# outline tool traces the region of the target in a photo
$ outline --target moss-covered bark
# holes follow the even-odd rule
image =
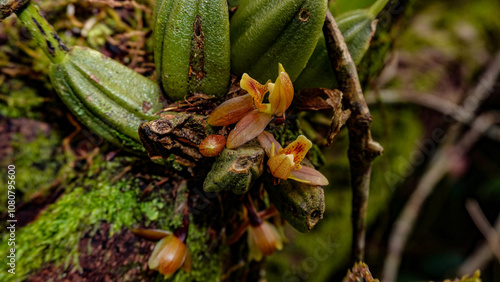
[[[102,156],[98,155],[93,160],[93,165],[73,179],[67,179],[61,184],[64,188],[65,192],[56,202],[50,205],[31,223],[16,231],[16,272],[13,276],[3,268],[0,274],[0,280],[22,280],[30,277],[34,279],[41,273],[47,273],[48,269],[59,269],[52,272],[55,278],[60,275],[69,275],[73,272],[90,271],[87,280],[107,276],[116,279],[127,277],[134,279],[159,277],[156,272],[148,271],[145,265],[153,246],[152,242],[132,234],[130,228],[142,226],[171,230],[179,226],[182,220],[174,211],[176,188],[171,181],[155,186],[161,177],[131,169],[139,164],[132,158],[119,157],[112,161],[104,161]],[[193,271],[189,274],[179,271],[173,281],[199,281],[204,279],[217,280],[221,275],[223,258],[227,248],[212,240],[208,233],[208,226],[195,220],[190,229],[187,243],[193,258]],[[126,253],[105,248],[109,242],[116,244],[127,242]],[[9,234],[3,234],[0,254],[5,257],[9,247],[4,243]],[[97,254],[101,255],[92,263],[88,261]],[[103,260],[117,263],[103,263],[102,268],[98,262]],[[129,272],[136,266],[140,266],[140,271]],[[153,184],[151,191],[144,189]],[[23,171],[21,166],[17,171]],[[104,243],[99,245],[95,241]]]

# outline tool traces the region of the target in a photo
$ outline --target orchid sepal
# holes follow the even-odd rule
[[[291,175],[289,178],[294,180],[312,185],[316,185],[323,186],[330,184],[329,183],[328,179],[320,172],[313,168],[302,166],[302,168],[297,170],[292,170]]]
[[[258,140],[260,144],[264,149],[268,157],[270,157],[278,154],[281,149],[282,151],[282,147],[280,143],[276,140],[272,134],[266,131],[263,131],[262,133],[257,136]]]
[[[150,269],[157,270],[167,278],[171,276],[180,268],[185,264],[187,259],[187,265],[184,269],[188,272],[190,271],[191,259],[190,255],[188,255],[188,250],[186,244],[178,238],[172,234],[165,237],[158,242],[155,247],[148,261],[148,265]]]
[[[268,90],[268,85],[270,81],[263,85],[261,84],[256,80],[252,78],[246,73],[244,73],[240,81],[240,87],[248,92],[249,94],[253,99],[254,105],[257,110],[262,111],[266,108],[265,107],[262,103],[265,94]]]
[[[254,110],[252,95],[246,94],[241,96],[230,99],[226,101],[220,105],[212,112],[207,120],[207,123],[213,126],[222,126],[229,125],[235,123],[239,121],[249,113]]]
[[[238,147],[242,145],[256,137],[264,130],[273,117],[264,113],[254,110],[241,119],[236,125],[234,129],[230,133],[227,138],[226,147],[229,149],[233,149]]]
[[[275,250],[282,250],[283,246],[283,241],[279,233],[274,225],[264,220],[260,225],[256,226],[248,225],[247,243],[249,248],[249,255],[248,260],[250,261],[254,260],[257,261],[261,261],[264,256],[268,256],[272,254]]]
[[[269,100],[271,107],[272,114],[276,116],[282,116],[291,104],[293,99],[294,93],[293,85],[289,76],[284,70],[283,66],[279,63],[279,74],[274,85],[270,85],[268,86],[270,94],[269,95]]]

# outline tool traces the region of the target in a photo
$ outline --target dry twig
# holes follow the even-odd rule
[[[496,257],[500,263],[500,236],[496,229],[491,226],[481,209],[477,201],[470,199],[466,200],[466,207],[469,213],[475,224],[486,239],[491,251]]]
[[[476,249],[462,264],[459,268],[458,273],[460,275],[465,275],[473,272],[478,269],[483,269],[488,262],[494,257],[493,251],[488,242],[484,242],[479,246]],[[496,219],[494,227],[497,235],[500,234],[500,214]],[[497,242],[500,241],[500,237],[496,237]]]
[[[476,130],[477,128],[490,126],[496,121],[492,117],[491,113],[487,113],[478,117],[474,122],[472,127],[461,139],[456,145],[452,144],[461,131],[461,126],[455,124],[448,134],[449,143],[435,153],[431,161],[428,169],[421,179],[407,203],[395,223],[389,239],[388,253],[384,265],[382,281],[396,281],[398,271],[404,249],[415,224],[423,204],[427,198],[433,191],[439,181],[447,174],[454,163],[463,158],[470,149],[480,138],[483,130]]]
[[[93,3],[103,4],[113,8],[119,7],[128,8],[136,8],[141,10],[149,14],[151,14],[152,13],[150,9],[144,5],[139,4],[135,1],[131,0],[118,1],[112,0],[87,0],[88,2]]]
[[[382,154],[383,150],[382,146],[376,142],[372,140],[370,129],[371,116],[363,95],[356,68],[343,37],[331,13],[328,10],[323,30],[329,57],[335,74],[339,82],[339,87],[344,95],[344,105],[346,109],[350,109],[352,113],[347,123],[349,131],[349,150],[348,155],[350,163],[351,182],[353,194],[353,208],[352,212],[353,232],[353,257],[354,261],[360,261],[364,259],[365,236],[365,222],[370,182],[371,164],[374,158]],[[329,138],[328,143],[330,144],[332,140]]]
[[[387,90],[381,90],[378,98],[385,104],[392,103],[411,103],[425,107],[444,114],[465,125],[472,126],[474,120],[467,118],[468,112],[466,108],[432,94],[412,93],[398,93],[397,91]],[[487,137],[495,141],[500,142],[500,126],[493,125],[485,130],[482,134]],[[374,103],[373,95],[369,95],[367,99],[368,104]]]

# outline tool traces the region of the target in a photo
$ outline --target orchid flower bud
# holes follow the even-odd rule
[[[186,244],[174,235],[170,234],[165,237],[158,242],[155,247],[149,259],[148,264],[150,269],[158,270],[162,274],[167,278],[174,274],[178,269],[182,267],[187,272],[189,272],[191,267],[191,260]]]

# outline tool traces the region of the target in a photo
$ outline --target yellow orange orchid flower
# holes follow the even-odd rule
[[[192,268],[192,260],[184,238],[180,238],[174,233],[167,231],[155,229],[132,229],[133,233],[146,238],[154,240],[160,240],[156,245],[148,261],[148,265],[150,269],[157,270],[167,278],[171,277],[180,267],[188,274]]]
[[[241,236],[246,232],[248,233],[247,240],[249,251],[248,261],[261,261],[264,256],[269,256],[276,250],[281,250],[283,247],[283,237],[274,225],[265,220],[265,219],[275,215],[279,212],[273,206],[261,212],[256,212],[255,208],[252,203],[249,195],[243,202],[246,208],[245,219],[240,227],[236,231],[227,244],[232,244],[238,241]]]
[[[305,136],[301,135],[293,142],[283,149],[279,143],[275,139],[271,133],[264,131],[258,137],[258,141],[265,150],[269,158],[267,163],[272,175],[277,178],[285,180],[290,179],[312,185],[328,185],[328,181],[326,177],[318,171],[313,168],[307,167],[300,164],[313,144]]]
[[[187,248],[186,244],[174,235],[170,234],[159,241],[156,245],[148,261],[148,265],[150,269],[157,270],[167,278],[171,276],[181,267],[187,274],[191,269],[191,257]]]
[[[242,77],[240,84],[241,88],[247,91],[248,94],[227,100],[215,109],[210,115],[207,121],[211,126],[220,126],[229,125],[237,122],[236,126],[230,133],[227,139],[226,147],[230,149],[238,147],[256,137],[264,130],[271,120],[275,117],[283,116],[293,100],[294,91],[292,83],[289,76],[286,72],[281,64],[279,64],[279,73],[275,83],[268,82],[263,85],[245,73]],[[267,92],[269,92],[268,103],[263,103],[264,97]]]
[[[276,250],[282,250],[283,246],[283,241],[278,231],[275,226],[270,223],[266,221],[262,221],[262,222],[254,227],[251,223],[248,227],[248,233],[247,242],[249,249],[249,261],[255,260],[256,261],[261,261],[264,256],[268,256],[272,254]]]

